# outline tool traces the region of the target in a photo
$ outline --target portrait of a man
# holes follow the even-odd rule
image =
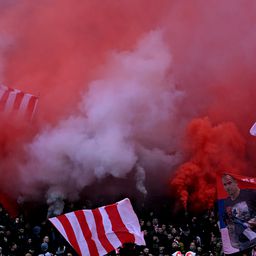
[[[222,183],[226,192],[228,196],[224,201],[223,219],[227,227],[230,240],[232,246],[240,251],[248,248],[256,244],[256,190],[252,189],[240,189],[238,185],[237,181],[234,177],[229,174],[224,174],[222,177]]]

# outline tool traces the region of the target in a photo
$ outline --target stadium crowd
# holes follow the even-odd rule
[[[217,221],[216,213],[213,211],[208,211],[201,215],[193,216],[185,215],[182,221],[177,222],[174,218],[161,219],[154,211],[144,211],[138,214],[142,231],[144,232],[146,246],[136,246],[132,244],[127,244],[118,250],[107,255],[134,255],[145,256],[171,256],[174,252],[179,251],[183,253],[190,251],[194,252],[199,256],[223,255],[221,241]],[[49,256],[53,255],[60,256],[73,256],[77,255],[67,242],[59,234],[49,221],[45,220],[37,222],[40,218],[37,216],[26,218],[26,214],[21,213],[13,219],[1,205],[0,207],[0,256]],[[65,211],[76,210],[74,204]]]

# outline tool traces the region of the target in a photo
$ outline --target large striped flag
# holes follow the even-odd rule
[[[38,101],[38,97],[35,96],[31,94],[15,89],[10,88],[3,85],[0,85],[0,113],[5,116],[9,118],[13,114],[14,117],[19,116],[24,117],[30,120],[32,119],[37,107]]]
[[[128,198],[123,200],[116,203],[91,210],[81,210],[54,217],[49,219],[50,221],[57,229],[61,234],[71,245],[79,255],[83,256],[87,255],[96,256],[104,255],[116,249],[126,243],[134,243],[138,245],[145,245],[144,235],[141,231],[139,221]]]

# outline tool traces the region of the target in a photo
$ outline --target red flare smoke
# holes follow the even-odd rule
[[[245,162],[245,141],[240,134],[236,127],[231,123],[224,123],[213,126],[208,118],[196,119],[192,120],[188,127],[185,143],[185,150],[189,159],[176,170],[176,174],[174,178],[171,182],[171,186],[176,188],[185,209],[187,208],[188,202],[191,209],[200,210],[204,207],[207,208],[212,207],[215,200],[216,186],[215,176],[218,171],[226,171],[243,173],[246,169]]]
[[[215,172],[224,168],[234,168],[240,173],[245,172],[250,176],[254,176],[256,147],[255,138],[251,138],[247,132],[256,119],[256,97],[255,54],[256,50],[255,21],[256,2],[252,1],[210,1],[198,0],[193,1],[147,0],[113,1],[109,0],[79,1],[71,4],[69,0],[37,1],[24,1],[14,0],[0,2],[0,80],[6,85],[39,96],[39,108],[33,124],[29,126],[12,123],[6,125],[0,122],[0,190],[14,198],[18,196],[25,183],[29,188],[29,183],[26,178],[37,174],[33,173],[20,172],[18,164],[32,161],[24,149],[51,127],[61,127],[60,122],[78,114],[78,104],[84,94],[90,90],[91,81],[107,78],[112,82],[120,62],[115,65],[108,58],[114,52],[120,60],[130,54],[142,38],[156,30],[160,31],[164,38],[158,39],[171,53],[170,61],[171,65],[161,78],[154,76],[154,71],[150,73],[143,88],[151,89],[146,85],[151,83],[163,93],[155,103],[170,102],[168,109],[159,113],[157,106],[144,108],[147,97],[139,97],[140,102],[135,102],[134,106],[141,106],[140,116],[128,125],[123,125],[121,131],[136,131],[131,145],[144,150],[134,156],[145,171],[148,184],[155,184],[156,173],[161,169],[163,175],[157,179],[167,176],[165,170],[169,170],[168,176],[173,178],[174,166],[179,166],[171,183],[177,190],[185,207],[199,208],[199,204],[209,206],[213,204],[215,190],[214,186]],[[103,97],[113,94],[108,92],[103,81],[93,92],[100,105],[99,95]],[[51,185],[52,176],[41,173],[38,181],[44,180],[37,186]],[[149,113],[165,120],[164,124],[155,123],[153,129],[148,119]],[[139,76],[141,67],[152,56],[148,54],[138,65],[127,64],[135,69]],[[99,128],[107,122],[97,119],[96,128]],[[177,85],[169,92],[166,85],[173,82]],[[122,85],[108,86],[118,93]],[[78,167],[73,159],[68,158],[68,165]],[[159,181],[159,190],[166,182],[167,178]],[[126,120],[127,114],[118,113],[122,120]],[[151,52],[159,54],[159,48],[155,47]],[[153,94],[146,94],[152,97],[160,91],[152,90]],[[83,139],[84,130],[77,126]],[[69,181],[69,170],[63,180]],[[185,141],[181,142],[188,124]],[[89,130],[88,140],[95,134]],[[128,112],[132,113],[137,112],[131,107]],[[112,126],[108,123],[109,131],[113,132]],[[124,139],[126,143],[132,136]],[[178,93],[178,99],[172,95]],[[89,104],[95,107],[95,101]],[[135,134],[140,125],[139,134]],[[123,107],[116,106],[117,111]],[[97,111],[91,112],[97,116]],[[107,142],[112,139],[112,133]],[[51,175],[56,170],[50,170]],[[102,115],[107,119],[109,115]],[[156,160],[162,159],[160,164]],[[51,155],[44,157],[50,159]],[[145,117],[145,122],[140,121]]]

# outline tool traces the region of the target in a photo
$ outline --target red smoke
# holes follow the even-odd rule
[[[224,123],[213,126],[207,117],[202,119],[196,119],[192,120],[188,127],[185,143],[185,150],[188,160],[180,166],[176,172],[175,178],[172,180],[171,185],[175,187],[181,196],[181,200],[186,209],[188,206],[188,202],[190,203],[189,208],[200,210],[205,207],[206,208],[212,207],[216,197],[216,172],[223,171],[234,173],[239,171],[241,173],[246,170],[245,147],[245,141],[239,133],[236,127],[231,123]]]
[[[93,101],[99,94],[104,99],[106,87],[116,92],[121,85],[117,83],[110,86],[104,85],[104,79],[121,75],[114,73],[121,61],[113,64],[109,59],[113,52],[118,56],[118,60],[134,54],[137,44],[152,31],[161,31],[163,43],[172,53],[169,69],[159,73],[149,72],[149,78],[143,80],[144,85],[153,81],[148,87],[151,92],[150,97],[162,92],[160,99],[152,100],[152,105],[166,101],[167,95],[172,104],[163,104],[164,111],[155,107],[149,108],[147,104],[148,97],[139,97],[140,105],[135,101],[134,106],[139,106],[139,115],[131,118],[126,107],[125,114],[118,112],[122,120],[130,119],[128,123],[122,122],[122,130],[128,133],[123,142],[127,142],[139,167],[146,172],[146,179],[149,187],[154,181],[160,165],[162,172],[162,181],[158,174],[160,188],[162,183],[166,183],[167,176],[174,177],[172,183],[176,188],[186,208],[188,202],[196,208],[202,205],[212,205],[215,191],[214,186],[215,172],[223,168],[232,168],[239,172],[253,175],[255,164],[254,157],[256,152],[255,139],[248,134],[248,130],[255,120],[256,97],[255,54],[256,50],[255,17],[256,3],[252,1],[171,1],[137,0],[123,1],[77,1],[73,3],[67,0],[41,1],[21,1],[15,0],[0,4],[0,78],[4,84],[39,96],[39,108],[34,122],[29,125],[13,123],[7,125],[1,122],[0,133],[0,160],[1,190],[14,198],[18,196],[23,189],[30,184],[20,169],[20,165],[33,160],[24,149],[48,130],[59,129],[61,121],[78,115],[77,105],[81,100],[82,96],[92,88],[91,82],[98,79],[103,80],[93,92],[88,104],[95,106]],[[92,136],[95,126],[111,127],[107,121],[116,120],[114,113],[111,118],[99,119],[88,131],[80,133]],[[138,77],[141,67],[152,57],[148,52],[137,66],[130,63],[131,68],[138,68]],[[41,177],[39,173],[38,182],[51,185],[52,176]],[[152,123],[146,118],[151,115],[159,116],[160,123]],[[157,55],[159,48],[152,46],[151,53]],[[67,158],[67,162],[72,166],[76,162]],[[120,110],[122,101],[113,93],[116,98],[111,103],[120,100]],[[84,110],[97,116],[97,111]],[[38,174],[32,170],[27,177]],[[130,113],[136,112],[135,107],[130,109]],[[159,91],[151,88],[159,86]],[[168,87],[172,83],[177,85]],[[170,171],[166,177],[166,170]]]
[[[0,151],[1,161],[1,189],[13,195],[13,186],[18,177],[17,168],[13,159],[27,158],[22,153],[23,145],[28,142],[42,129],[49,123],[57,124],[61,118],[67,116],[76,106],[81,97],[81,93],[87,90],[88,82],[95,78],[95,73],[100,66],[104,64],[106,58],[112,50],[118,51],[130,49],[136,42],[141,35],[155,28],[159,20],[160,13],[165,12],[168,1],[163,1],[155,7],[153,2],[143,1],[139,3],[135,1],[123,2],[103,1],[77,1],[75,4],[65,0],[43,1],[13,1],[0,4],[0,65],[0,78],[5,85],[35,94],[40,98],[38,113],[32,127],[15,124],[1,126],[1,147]],[[144,6],[147,6],[147,12],[144,12]],[[15,191],[15,197],[19,191]],[[15,186],[18,190],[20,186]]]
[[[220,2],[208,1],[207,4],[201,1],[197,1],[185,6],[184,2],[176,5],[175,14],[169,18],[176,24],[171,30],[175,30],[177,37],[172,40],[175,50],[173,51],[175,62],[174,68],[177,76],[182,81],[180,86],[187,91],[186,107],[181,110],[183,115],[188,113],[192,117],[207,117],[207,119],[193,119],[188,126],[184,144],[187,160],[175,171],[175,177],[171,183],[177,188],[185,208],[189,202],[189,208],[199,209],[206,208],[213,204],[215,197],[215,173],[224,168],[229,171],[237,172],[241,174],[255,176],[255,138],[249,135],[249,130],[256,118],[255,107],[256,89],[255,91],[256,78],[254,70],[255,62],[255,49],[256,35],[252,32],[255,27],[255,17],[253,13],[256,8],[255,2],[230,1]]]
[[[5,67],[3,82],[9,85],[25,90],[40,96],[40,104],[41,114],[40,119],[55,122],[73,108],[79,98],[81,91],[85,90],[88,82],[92,79],[97,68],[105,62],[106,57],[112,49],[118,51],[130,49],[142,34],[154,29],[159,19],[159,14],[165,11],[167,1],[163,1],[156,7],[152,3],[147,5],[147,12],[140,13],[143,7],[148,1],[141,2],[133,1],[126,2],[98,1],[79,1],[71,5],[70,1],[64,0],[55,0],[53,1],[40,1],[41,4],[30,1],[16,1],[2,9],[1,18],[0,33],[3,32],[3,40],[8,41],[3,56]]]

